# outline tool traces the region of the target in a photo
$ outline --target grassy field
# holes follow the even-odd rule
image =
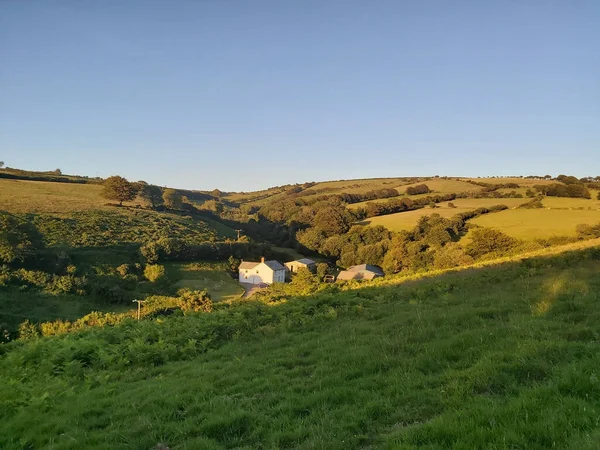
[[[207,290],[213,301],[231,301],[239,298],[245,291],[236,280],[227,273],[227,263],[199,262],[194,263],[166,264],[167,275],[177,288],[188,288],[194,290]]]
[[[457,199],[451,202],[457,207],[453,208],[448,207],[448,202],[438,203],[438,208],[432,209],[428,207],[416,210],[374,217],[362,221],[361,224],[370,225],[381,225],[393,231],[408,230],[412,229],[417,223],[420,217],[428,215],[437,214],[443,217],[448,218],[460,213],[470,211],[483,207],[489,207],[502,204],[511,208],[515,208],[528,200],[526,199]]]
[[[591,191],[592,199],[574,198],[552,197],[544,197],[542,202],[545,207],[555,209],[579,209],[579,208],[599,210],[600,208],[600,200],[597,199],[597,191]]]
[[[577,224],[595,224],[600,223],[600,211],[596,210],[540,209],[519,209],[503,211],[493,214],[481,216],[471,220],[470,223],[485,227],[494,228],[519,239],[530,240],[538,238],[549,238],[555,236],[575,236]]]
[[[15,213],[61,213],[94,209],[102,209],[107,210],[115,208],[106,205],[107,200],[99,196],[103,186],[96,184],[84,184],[49,182],[13,180],[0,179],[0,209]],[[125,205],[133,206],[139,204],[145,206],[145,202],[137,200],[133,202],[126,202]]]
[[[597,349],[600,290],[600,264],[597,252],[523,261],[401,285],[369,286],[346,292],[328,292],[273,306],[248,303],[204,315],[127,323],[120,326],[4,346],[0,351],[0,447],[7,450],[27,448],[78,449],[128,448],[149,450],[161,442],[173,450],[244,448],[351,449],[549,449],[593,450],[600,440],[600,354]]]

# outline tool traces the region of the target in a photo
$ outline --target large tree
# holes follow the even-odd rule
[[[152,209],[163,204],[162,189],[158,186],[146,184],[142,184],[139,193],[140,197],[147,201],[151,203]]]
[[[170,209],[176,210],[180,210],[183,205],[183,201],[182,197],[175,189],[169,188],[164,191],[162,196],[165,206]]]
[[[120,176],[111,176],[106,179],[103,184],[103,188],[101,195],[105,198],[111,200],[119,201],[120,207],[124,201],[131,201],[137,196],[137,190],[135,185],[124,178]]]

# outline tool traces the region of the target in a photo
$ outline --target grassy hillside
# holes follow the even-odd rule
[[[0,179],[0,209],[16,213],[67,213],[75,211],[98,210],[105,210],[114,209],[114,207],[106,206],[107,200],[101,197],[102,186],[98,184],[83,184],[50,182]],[[135,202],[123,203],[127,206],[133,206],[140,204],[145,206],[145,202],[137,201]]]
[[[587,224],[592,225],[600,223],[600,210],[540,209],[519,209],[502,211],[493,215],[481,216],[471,220],[470,222],[477,225],[497,229],[511,236],[526,240],[541,238],[549,238],[555,236],[576,236],[576,226],[580,224]]]
[[[517,199],[507,198],[505,199],[483,198],[481,199],[456,199],[449,203],[454,204],[455,208],[448,207],[448,202],[439,203],[437,208],[433,209],[427,207],[422,209],[380,216],[370,218],[361,222],[362,224],[375,225],[381,225],[393,231],[408,230],[412,229],[417,223],[420,217],[434,214],[438,214],[445,218],[450,218],[455,215],[460,213],[474,210],[483,207],[489,207],[497,205],[505,205],[511,208],[515,208],[529,200],[525,199]]]
[[[210,314],[136,322],[63,336],[7,345],[0,348],[0,447],[4,449],[39,448],[68,449],[132,448],[149,449],[161,442],[173,449],[278,448],[362,449],[367,448],[460,448],[595,449],[600,438],[600,391],[597,323],[600,319],[600,252],[594,250],[451,274],[432,279],[394,285],[372,284],[342,292],[329,291],[272,306],[252,303],[224,307]]]

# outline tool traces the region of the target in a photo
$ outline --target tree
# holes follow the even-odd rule
[[[353,220],[353,218],[344,206],[339,207],[333,206],[329,206],[319,210],[316,215],[314,221],[314,226],[328,236],[338,234],[342,234],[348,231]]]
[[[123,201],[131,201],[136,197],[137,193],[136,189],[133,183],[120,176],[111,176],[106,179],[103,184],[103,188],[101,195],[105,198],[111,200],[119,201],[119,206],[122,206]]]
[[[471,231],[471,241],[467,247],[467,254],[475,258],[491,253],[508,251],[512,249],[516,246],[517,242],[515,239],[497,230],[489,228],[479,228]]]
[[[163,204],[162,190],[159,186],[145,184],[141,186],[139,193],[140,197],[150,203],[153,209]]]
[[[0,161],[0,169],[4,168],[5,163],[3,162],[5,161]]]
[[[54,170],[53,173],[57,175],[62,175],[62,173],[61,169],[58,168]]]
[[[176,210],[180,210],[183,206],[183,202],[182,197],[175,189],[169,188],[164,191],[162,195],[163,200],[166,207],[170,209]]]
[[[324,277],[329,273],[329,267],[327,263],[326,263],[320,262],[322,263],[318,263],[316,267],[316,271],[317,277],[319,281],[323,281]]]
[[[598,192],[597,199],[598,200],[600,200],[600,192]]]
[[[425,194],[431,192],[430,188],[425,184],[419,184],[421,185],[411,186],[406,189],[406,194],[408,195],[412,195]]]

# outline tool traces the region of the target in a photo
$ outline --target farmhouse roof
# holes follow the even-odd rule
[[[261,263],[258,262],[241,262],[239,269],[251,269]]]
[[[269,261],[264,261],[264,264],[268,266],[270,268],[275,271],[280,270],[285,270],[285,268],[282,264],[275,260],[271,260]]]

